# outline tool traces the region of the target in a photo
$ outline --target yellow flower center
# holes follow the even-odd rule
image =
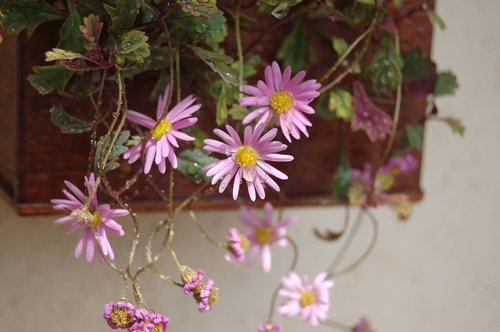
[[[208,300],[209,304],[212,305],[216,302],[218,301],[218,288],[211,288],[210,294]]]
[[[276,92],[271,96],[270,101],[270,105],[273,110],[277,113],[282,114],[280,113],[285,113],[289,111],[293,105],[294,100],[291,94],[287,92],[283,91],[278,91],[280,92]]]
[[[244,145],[240,147],[236,151],[235,155],[235,159],[237,164],[242,167],[251,167],[255,166],[259,157],[257,153],[253,148],[249,146]]]
[[[163,326],[162,324],[158,324],[150,331],[153,332],[161,332],[165,331],[163,330]]]
[[[156,124],[152,131],[152,136],[157,140],[158,140],[166,134],[171,130],[172,130],[172,125],[169,120],[163,119]]]
[[[121,328],[125,328],[129,327],[132,318],[129,314],[128,312],[128,308],[114,308],[111,314],[110,319],[114,324]]]
[[[85,206],[84,206],[79,209],[75,210],[71,213],[71,215],[80,221],[84,222],[86,225],[94,228],[98,226],[102,223],[102,218],[99,212],[97,211],[93,212],[93,213],[89,211],[89,209]]]
[[[249,245],[249,241],[247,237],[244,234],[240,233],[240,236],[241,240],[240,244],[243,250],[246,250],[247,249]]]
[[[273,238],[273,232],[271,228],[267,227],[262,227],[257,229],[256,228],[254,235],[257,241],[262,244],[268,244],[272,242]]]
[[[302,308],[307,307],[315,303],[316,301],[316,293],[312,291],[305,291],[301,293],[299,301]]]

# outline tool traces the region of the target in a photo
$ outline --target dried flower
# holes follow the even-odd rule
[[[258,330],[258,332],[281,332],[283,331],[281,326],[279,323],[271,322],[267,322],[262,324],[261,324]]]
[[[152,332],[152,329],[156,327],[155,326],[149,319],[150,314],[148,310],[144,308],[140,308],[135,310],[135,321],[133,325],[129,328],[129,332]]]
[[[286,67],[283,73],[277,63],[273,61],[272,66],[265,67],[265,83],[259,79],[256,87],[248,85],[242,86],[242,91],[250,95],[240,99],[240,106],[255,106],[257,109],[248,114],[243,120],[243,124],[247,124],[260,117],[258,124],[264,124],[273,118],[274,114],[278,117],[280,126],[282,132],[289,142],[291,142],[290,134],[296,139],[300,139],[300,131],[308,138],[307,126],[313,125],[303,114],[315,114],[315,110],[308,105],[321,94],[317,91],[322,86],[315,80],[311,80],[301,83],[306,74],[304,70],[300,72],[292,78],[290,65]]]
[[[204,276],[204,271],[200,269],[196,270],[196,271],[191,268],[187,266],[182,266],[181,278],[183,282],[183,291],[187,294],[192,292],[199,287],[203,280]]]
[[[286,300],[278,309],[279,313],[288,317],[294,316],[300,314],[303,320],[309,321],[314,326],[319,325],[319,322],[327,319],[330,303],[330,288],[334,285],[333,281],[327,279],[327,273],[321,273],[317,275],[313,283],[309,283],[307,276],[302,279],[294,272],[291,272],[282,278],[282,288],[278,294],[286,298]]]
[[[207,172],[207,176],[212,177],[212,185],[222,179],[219,189],[221,193],[226,189],[230,181],[234,178],[233,189],[233,198],[237,200],[241,179],[245,180],[247,184],[249,196],[253,202],[256,198],[256,191],[261,199],[265,199],[265,192],[262,183],[266,184],[276,191],[280,191],[279,186],[269,175],[285,180],[288,178],[285,174],[267,163],[267,161],[284,162],[288,162],[293,160],[292,156],[277,153],[285,150],[287,146],[277,141],[271,141],[277,135],[277,129],[273,128],[263,135],[264,125],[260,124],[253,129],[249,126],[245,127],[243,143],[234,128],[228,125],[226,127],[227,133],[219,129],[215,129],[214,133],[221,138],[223,142],[211,139],[204,139],[204,150],[219,153],[227,156],[227,158],[210,164],[204,168]]]
[[[375,332],[371,326],[371,325],[367,318],[366,317],[362,317],[361,319],[356,325],[353,330],[353,332]]]
[[[393,121],[391,117],[385,112],[376,106],[369,98],[361,82],[356,80],[353,84],[354,96],[354,114],[351,123],[351,128],[353,131],[364,130],[372,142],[384,139],[386,135],[391,133]]]
[[[211,278],[205,283],[203,283],[199,286],[200,290],[195,290],[194,296],[198,304],[198,309],[200,313],[207,312],[211,310],[213,304],[218,301],[218,293],[219,289],[214,286],[214,282]]]
[[[194,104],[195,100],[194,96],[189,96],[184,99],[166,114],[164,118],[161,117],[167,103],[169,91],[169,87],[167,85],[164,95],[159,97],[157,105],[156,117],[156,121],[149,117],[141,113],[132,110],[128,110],[127,115],[128,120],[135,123],[150,129],[150,136],[146,143],[142,141],[130,148],[123,156],[131,164],[140,159],[142,150],[145,143],[145,156],[144,173],[148,174],[152,168],[153,162],[158,165],[159,171],[163,174],[166,170],[166,159],[168,159],[173,168],[177,168],[178,162],[173,149],[180,147],[176,139],[193,142],[194,138],[178,130],[191,126],[197,122],[197,118],[190,116],[195,112],[201,108],[201,104]]]
[[[275,244],[284,248],[288,243],[286,238],[287,234],[286,227],[289,225],[298,221],[297,216],[290,216],[278,221],[277,223],[273,225],[273,206],[267,201],[263,209],[263,217],[261,218],[257,215],[255,211],[245,206],[240,207],[240,221],[251,229],[247,234],[247,236],[251,243],[251,247],[249,251],[249,258],[251,262],[260,251],[260,266],[263,271],[268,272],[271,270],[271,246]]]
[[[148,319],[150,323],[154,325],[154,326],[151,330],[151,332],[165,332],[167,329],[168,325],[170,321],[168,317],[165,316],[158,313],[151,313]]]
[[[121,225],[116,222],[113,218],[125,216],[129,214],[127,210],[121,209],[111,209],[110,204],[98,204],[97,193],[89,200],[88,195],[94,192],[95,178],[92,172],[89,177],[85,177],[85,184],[87,191],[87,196],[77,187],[68,181],[64,182],[70,191],[62,190],[67,199],[52,199],[53,208],[59,210],[65,210],[71,214],[53,221],[57,224],[71,223],[67,230],[67,234],[80,229],[83,231],[75,249],[75,256],[79,258],[86,245],[86,258],[89,262],[93,259],[95,246],[100,243],[103,254],[114,260],[114,254],[108,239],[106,231],[110,231],[119,236],[123,236],[124,232]],[[96,236],[99,242],[96,241]]]
[[[249,245],[249,239],[235,228],[230,228],[226,236],[227,242],[227,247],[228,251],[225,256],[225,260],[232,262],[240,262],[244,260],[246,251]]]
[[[131,327],[136,320],[135,313],[135,309],[131,302],[126,301],[128,300],[122,299],[124,300],[114,301],[105,305],[104,311],[103,315],[109,326],[113,329],[126,329]]]

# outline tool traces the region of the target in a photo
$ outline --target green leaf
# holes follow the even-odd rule
[[[62,49],[68,50],[83,54],[86,52],[86,47],[85,47],[88,43],[84,36],[80,30],[80,25],[82,24],[82,20],[74,5],[72,1],[68,1],[68,5],[69,15],[60,29],[60,39],[57,48]]]
[[[207,1],[183,1],[179,3],[179,4],[184,12],[188,13],[193,16],[197,17],[201,17],[212,18],[218,13],[218,9],[215,3]]]
[[[112,23],[112,29],[116,31],[122,31],[127,29],[131,27],[135,20],[138,13],[138,0],[116,0],[116,7],[111,6],[107,4],[104,4],[104,7],[108,14],[110,15]]]
[[[406,136],[408,147],[409,148],[418,149],[416,150],[421,150],[423,145],[423,130],[422,126],[418,125],[407,125],[405,128]]]
[[[422,50],[417,47],[408,52],[402,53],[403,67],[402,71],[404,79],[408,81],[420,80],[426,77],[432,73],[432,63],[429,57],[423,54]]]
[[[218,49],[218,45],[223,41],[227,35],[227,28],[226,19],[222,11],[218,10],[216,14],[210,18],[198,17],[185,12],[181,9],[171,9],[164,18],[169,25],[172,24],[174,28],[178,33],[181,40],[191,45],[196,45],[203,43],[210,46],[214,50]]]
[[[398,7],[401,7],[404,1],[405,0],[393,0],[394,4]]]
[[[229,114],[232,118],[233,119],[237,121],[243,120],[244,117],[248,114],[248,110],[244,107],[240,106],[240,105],[236,103],[232,105],[228,112]]]
[[[50,61],[65,60],[71,60],[79,58],[82,58],[82,55],[79,54],[74,52],[61,49],[57,48],[53,48],[52,51],[47,51],[45,54],[46,58],[45,61],[50,62]]]
[[[118,53],[117,58],[117,64],[123,64],[127,60],[134,62],[140,63],[144,62],[144,59],[150,56],[151,53],[148,42],[148,38],[143,31],[136,30],[132,30],[122,34],[120,37],[120,41]]]
[[[306,39],[307,37],[301,19],[297,19],[290,33],[283,42],[280,47],[277,53],[276,58],[282,61],[284,66],[290,65],[294,73],[303,69],[304,69],[308,50],[307,45],[308,44]]]
[[[210,156],[203,150],[198,148],[183,150],[178,156],[178,170],[186,176],[194,181],[198,183],[203,180],[208,181],[209,179],[206,175],[206,173],[203,169],[203,167],[218,160]]]
[[[230,57],[225,55],[212,52],[195,46],[191,46],[191,48],[197,56],[211,68],[215,72],[221,77],[224,82],[237,86],[239,85],[237,72],[227,64],[233,63],[233,59]]]
[[[34,74],[29,75],[27,78],[31,84],[40,94],[44,95],[49,93],[55,90],[59,93],[63,93],[65,88],[73,73],[64,67],[60,65],[53,65],[51,66],[37,66],[33,67]]]
[[[222,84],[222,87],[217,101],[216,110],[216,125],[220,125],[226,122],[228,114],[227,97],[226,91],[225,84]]]
[[[283,0],[279,1],[275,0],[263,0],[262,3],[261,9],[265,10],[266,12],[268,8],[274,8],[271,10],[271,14],[276,18],[281,19],[287,16],[289,12],[290,9],[295,6],[302,2],[304,0]]]
[[[188,134],[194,137],[195,141],[193,142],[194,146],[198,148],[202,148],[204,145],[203,140],[208,138],[209,137],[208,133],[197,126],[193,126],[188,130]]]
[[[453,94],[455,93],[455,91],[458,87],[457,77],[450,71],[445,72],[439,73],[436,82],[434,90],[434,94],[435,96],[439,96]]]
[[[147,71],[156,70],[161,70],[167,68],[169,63],[168,50],[169,49],[163,48],[154,47],[150,49],[150,56],[144,59],[143,63],[137,63],[133,66],[128,68],[123,68],[123,74],[124,78],[130,78],[134,76]],[[160,89],[163,93],[165,87],[164,86]]]
[[[394,46],[392,35],[386,32],[380,43],[379,47],[372,61],[366,70],[366,74],[371,80],[374,90],[381,92],[388,92],[395,91],[398,85],[401,84],[403,78],[401,69],[403,65],[402,60]]]
[[[126,145],[130,136],[130,132],[128,130],[119,132],[118,136],[111,150],[106,166],[103,171],[107,172],[119,167],[119,164],[117,160],[120,156],[128,150]],[[103,158],[107,155],[107,151],[109,150],[112,139],[116,135],[116,131],[113,131],[106,141],[106,144],[104,145],[105,136],[102,136],[99,141],[96,148],[96,152],[94,162],[94,169],[96,174],[99,174],[99,165],[101,157]]]
[[[463,137],[465,133],[465,127],[461,121],[460,119],[453,117],[442,117],[444,118],[440,118],[447,123],[454,134],[457,134]]]
[[[339,37],[333,37],[332,42],[333,49],[334,49],[338,56],[340,56],[345,53],[349,47],[347,43],[343,38]]]
[[[388,190],[393,186],[395,181],[395,176],[390,173],[386,173],[388,174],[379,174],[376,176],[377,190],[383,191],[384,192]]]
[[[351,168],[349,162],[348,155],[344,149],[341,154],[339,164],[336,170],[332,183],[332,195],[335,200],[339,201],[343,201],[347,199],[352,180],[351,172]]]
[[[375,0],[355,0],[359,3],[367,5],[374,5],[376,4]]]
[[[93,127],[93,123],[79,119],[69,114],[64,110],[62,106],[58,105],[59,106],[53,106],[50,110],[50,118],[52,123],[60,129],[62,133],[75,134],[90,131]]]
[[[446,25],[443,19],[435,12],[429,9],[427,9],[426,12],[428,16],[429,20],[432,24],[436,25],[442,30],[446,29]]]
[[[62,12],[56,10],[45,1],[39,0],[0,0],[0,8],[3,8],[0,12],[0,24],[10,33],[17,34],[26,28],[28,35],[29,37],[40,24],[51,21],[64,19],[67,16]]]
[[[338,89],[330,93],[329,98],[328,107],[330,111],[335,113],[337,117],[342,119],[346,121],[351,121],[353,113],[353,105],[352,96],[350,92],[346,90],[342,89]]]

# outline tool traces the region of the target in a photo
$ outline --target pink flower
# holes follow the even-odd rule
[[[238,263],[244,260],[246,251],[249,245],[249,241],[247,237],[243,234],[239,232],[236,228],[230,228],[227,235],[226,235],[228,251],[225,256],[225,259],[230,262],[236,262]]]
[[[267,322],[262,324],[261,324],[258,330],[258,332],[281,332],[283,331],[281,326],[279,323],[271,322]]]
[[[274,226],[272,221],[273,207],[268,201],[264,206],[263,218],[261,218],[254,212],[256,211],[243,206],[240,209],[240,221],[252,230],[246,234],[251,243],[251,247],[249,253],[249,261],[252,262],[257,254],[260,252],[260,267],[265,272],[269,272],[271,269],[271,246],[275,244],[284,248],[288,243],[286,238],[287,234],[286,227],[290,224],[297,222],[298,218],[294,216],[287,217],[279,221]]]
[[[286,299],[284,303],[278,309],[279,313],[287,317],[291,317],[300,314],[303,320],[309,321],[314,326],[319,325],[319,322],[327,319],[330,303],[330,290],[333,286],[334,282],[327,279],[327,273],[321,273],[317,275],[313,283],[309,283],[307,276],[301,279],[295,272],[291,272],[282,278],[282,288],[278,294]]]
[[[126,329],[132,326],[136,319],[135,314],[135,309],[133,305],[129,302],[125,300],[120,300],[118,301],[114,301],[105,305],[104,313],[103,315],[109,326],[113,329]]]
[[[183,290],[185,294],[187,294],[195,291],[199,286],[202,282],[204,277],[204,271],[200,269],[196,270],[196,271],[191,268],[187,266],[183,266],[182,269],[183,269],[181,273],[181,278],[183,282]]]
[[[203,283],[203,288],[199,292],[194,294],[196,299],[198,303],[198,309],[200,313],[204,313],[210,311],[213,305],[218,299],[218,288],[214,287],[214,281],[210,278],[204,285]]]
[[[167,331],[167,328],[170,321],[168,317],[165,316],[158,313],[150,313],[148,320],[150,323],[154,325],[152,332],[163,332]]]
[[[288,162],[293,160],[292,156],[277,153],[286,149],[286,145],[280,142],[271,140],[277,135],[277,129],[273,128],[263,135],[264,125],[260,124],[253,129],[249,126],[245,127],[243,143],[234,128],[228,125],[226,127],[227,133],[219,129],[214,129],[214,133],[223,141],[208,139],[204,140],[205,145],[204,150],[218,153],[228,156],[224,159],[210,164],[204,168],[207,172],[207,176],[212,177],[212,185],[222,179],[219,189],[220,194],[224,191],[231,180],[234,178],[233,187],[233,198],[237,200],[241,179],[245,180],[247,185],[250,198],[253,202],[256,198],[256,191],[261,199],[265,199],[265,192],[262,183],[266,184],[276,191],[280,191],[279,186],[268,174],[283,180],[288,178],[285,174],[267,163],[268,161],[283,162]]]
[[[194,96],[189,96],[184,99],[166,114],[164,118],[161,117],[167,102],[169,92],[169,88],[167,85],[164,95],[159,97],[157,105],[156,117],[156,121],[149,117],[141,113],[132,110],[128,110],[127,115],[128,120],[135,123],[150,129],[151,135],[146,143],[142,141],[137,144],[124,153],[124,157],[131,164],[140,159],[142,149],[145,144],[145,156],[144,173],[148,174],[152,168],[153,162],[158,166],[159,171],[163,174],[166,170],[166,159],[168,159],[173,168],[177,168],[178,162],[173,149],[180,147],[176,139],[193,142],[194,138],[178,130],[191,126],[197,122],[197,118],[190,116],[195,112],[201,108],[201,104],[194,104],[195,100]]]
[[[243,120],[243,124],[247,124],[260,117],[258,124],[264,124],[268,121],[275,115],[277,115],[282,132],[289,142],[291,142],[290,134],[296,139],[300,139],[300,131],[308,138],[307,126],[313,125],[303,114],[315,114],[315,110],[308,104],[321,94],[317,91],[322,86],[315,80],[311,80],[301,83],[306,74],[304,70],[300,72],[292,78],[290,66],[287,66],[283,74],[278,64],[273,61],[272,66],[265,67],[265,83],[259,79],[257,87],[246,85],[242,85],[242,91],[250,95],[242,98],[239,101],[241,106],[255,106],[257,109],[248,114]]]
[[[351,131],[364,130],[372,142],[384,139],[386,135],[391,133],[393,123],[392,119],[389,115],[374,104],[369,98],[361,82],[356,80],[353,84],[354,96],[354,114],[351,123]]]
[[[374,332],[373,328],[372,328],[370,323],[366,317],[362,317],[361,319],[356,325],[354,329],[354,332]]]
[[[95,184],[95,178],[92,172],[89,178],[85,177],[85,184],[87,191],[87,195],[69,181],[64,181],[69,190],[63,189],[62,191],[67,199],[51,199],[54,209],[67,211],[70,214],[54,221],[57,224],[71,223],[66,232],[69,233],[82,229],[82,234],[75,249],[75,256],[79,258],[85,246],[86,248],[86,258],[89,262],[93,259],[95,246],[97,245],[96,236],[98,238],[103,254],[113,261],[114,257],[114,253],[108,240],[106,231],[110,231],[119,236],[123,236],[124,232],[122,228],[113,218],[125,216],[129,214],[127,210],[121,209],[111,209],[110,205],[106,204],[98,204],[97,192],[87,204],[88,194],[93,192]],[[99,256],[100,260],[103,257]]]
[[[141,309],[136,309],[135,314],[135,323],[129,328],[129,332],[152,332],[155,327],[153,323],[149,321],[149,316],[150,314],[147,309],[143,308],[139,308]]]

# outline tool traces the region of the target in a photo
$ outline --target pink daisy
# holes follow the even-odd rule
[[[252,230],[246,234],[251,243],[251,247],[248,254],[249,262],[253,261],[258,253],[260,252],[260,268],[265,272],[270,272],[272,263],[271,260],[271,246],[275,244],[282,247],[286,247],[288,243],[286,238],[287,234],[286,227],[289,225],[298,221],[297,216],[289,216],[279,221],[273,226],[273,206],[267,201],[263,209],[263,218],[260,218],[255,211],[245,206],[240,207],[240,221]]]
[[[283,331],[281,326],[279,323],[271,322],[267,322],[262,324],[261,324],[258,330],[258,332],[281,332]]]
[[[238,263],[244,260],[246,251],[249,245],[249,239],[245,235],[241,233],[235,228],[230,228],[227,235],[226,234],[227,244],[226,242],[228,252],[225,254],[225,259],[230,262],[234,262]]]
[[[151,331],[152,332],[163,332],[167,331],[167,328],[170,321],[168,317],[165,316],[158,313],[151,313],[149,316],[148,320],[151,324],[155,325],[154,326]]]
[[[301,83],[306,74],[304,70],[300,72],[292,78],[290,65],[286,67],[283,73],[277,63],[273,61],[272,66],[265,67],[265,82],[259,80],[256,87],[248,85],[242,85],[242,91],[250,96],[242,97],[239,102],[241,106],[253,106],[258,107],[243,119],[243,124],[247,124],[260,117],[258,124],[262,124],[272,119],[274,115],[277,115],[282,132],[289,142],[291,142],[290,134],[296,139],[300,139],[300,131],[308,138],[307,126],[312,126],[310,121],[306,118],[304,114],[315,114],[314,109],[308,105],[321,94],[318,91],[321,86],[316,80],[309,80]]]
[[[391,133],[393,123],[392,119],[389,115],[374,104],[370,99],[360,81],[355,81],[353,85],[354,95],[353,104],[354,108],[354,112],[351,124],[351,131],[364,130],[372,142],[384,139],[386,135]]]
[[[201,108],[201,104],[193,104],[196,99],[192,96],[188,96],[167,113],[165,117],[161,118],[163,112],[166,106],[169,92],[169,87],[167,86],[164,95],[159,97],[157,105],[156,117],[156,121],[149,117],[141,113],[132,110],[128,110],[127,115],[128,120],[145,127],[151,130],[151,135],[145,144],[145,155],[144,174],[149,173],[154,161],[162,175],[166,170],[166,159],[168,159],[173,168],[177,168],[178,163],[173,149],[180,147],[176,139],[193,142],[194,138],[178,130],[191,126],[197,122],[197,118],[190,116],[195,112]],[[124,157],[131,164],[140,159],[144,142],[141,141],[124,153]]]
[[[121,226],[113,218],[127,216],[129,211],[122,209],[111,209],[110,205],[106,204],[98,204],[97,192],[90,201],[88,206],[86,205],[88,193],[92,193],[95,185],[95,178],[92,172],[89,178],[85,177],[85,184],[87,191],[87,195],[74,185],[68,181],[64,181],[69,190],[63,189],[62,191],[67,199],[52,199],[53,208],[57,210],[65,210],[70,214],[54,221],[57,224],[71,223],[66,232],[69,233],[82,229],[82,234],[78,242],[74,252],[76,257],[79,258],[85,246],[86,248],[86,258],[89,262],[93,259],[95,247],[97,243],[94,231],[99,240],[103,254],[113,261],[114,257],[114,253],[108,240],[106,231],[110,231],[119,236],[123,236],[124,232]],[[103,257],[99,256],[100,260]]]
[[[278,141],[271,141],[277,135],[277,129],[273,128],[263,135],[262,135],[265,125],[261,124],[252,129],[249,125],[245,129],[243,143],[234,128],[226,124],[227,133],[219,129],[214,129],[214,133],[223,141],[208,139],[204,140],[205,145],[204,150],[218,153],[228,156],[224,159],[210,164],[204,167],[207,172],[207,176],[212,177],[212,185],[222,179],[219,189],[220,194],[226,189],[230,181],[234,178],[233,187],[233,198],[237,200],[241,180],[245,180],[248,188],[248,192],[251,200],[255,201],[257,193],[262,200],[266,197],[263,182],[276,191],[280,192],[280,187],[269,175],[285,180],[288,178],[287,175],[267,163],[268,161],[281,162],[288,162],[293,160],[292,156],[277,153],[285,150],[287,146]]]
[[[300,314],[303,320],[309,321],[314,326],[319,325],[319,322],[327,319],[330,303],[330,290],[333,286],[334,282],[327,279],[327,273],[321,273],[316,276],[313,283],[309,283],[307,276],[301,279],[295,272],[291,272],[282,278],[282,288],[278,293],[287,300],[278,308],[279,313],[287,317],[291,317]]]

